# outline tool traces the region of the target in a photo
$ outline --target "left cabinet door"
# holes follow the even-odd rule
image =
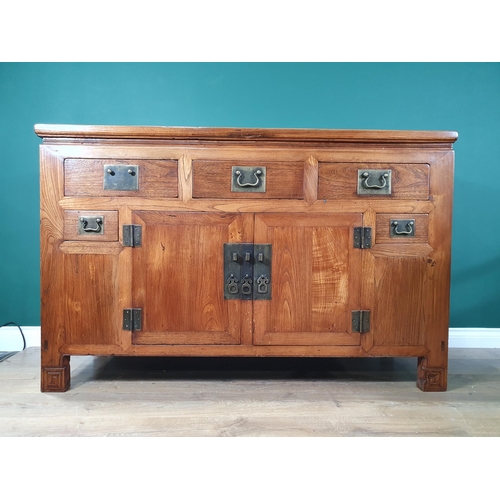
[[[251,331],[251,302],[224,299],[224,264],[223,253],[224,243],[234,243],[251,242],[253,238],[253,215],[247,214],[135,211],[133,215],[133,224],[142,226],[142,244],[132,250],[132,293],[133,307],[142,309],[142,320],[141,331],[133,331],[132,340],[134,344],[161,345],[239,344],[246,333]]]

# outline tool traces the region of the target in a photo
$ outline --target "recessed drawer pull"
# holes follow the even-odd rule
[[[366,172],[365,171],[362,175],[364,178],[363,182],[363,186],[368,189],[382,189],[386,187],[387,183],[387,179],[390,175],[387,173],[382,174],[379,179],[380,184],[378,185],[376,184],[372,185],[368,184],[368,181],[370,177],[370,173]]]

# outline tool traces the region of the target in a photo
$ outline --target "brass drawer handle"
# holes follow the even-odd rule
[[[389,177],[388,173],[383,173],[385,174],[381,175],[379,181],[381,182],[379,185],[375,184],[371,185],[367,183],[370,177],[370,175],[368,172],[364,172],[362,175],[364,178],[363,182],[363,186],[368,189],[382,189],[386,187],[387,183],[387,178]]]
[[[406,226],[406,230],[400,231],[398,231],[398,227],[399,223],[398,221],[394,221],[393,224],[394,228],[393,230],[396,235],[413,235],[414,229],[414,222],[412,221],[407,222],[405,226]]]
[[[238,186],[245,188],[246,187],[255,187],[259,184],[260,180],[259,176],[262,174],[262,170],[259,169],[253,172],[252,172],[256,179],[254,183],[241,183],[240,180],[243,174],[240,170],[236,170],[235,174],[236,173],[237,177],[236,179]]]
[[[85,232],[86,233],[103,233],[103,221],[102,217],[81,217],[80,220],[81,233]],[[95,227],[89,227],[89,222],[92,221],[95,223]]]
[[[266,193],[266,167],[258,166],[232,166],[231,183],[231,192],[260,193]]]

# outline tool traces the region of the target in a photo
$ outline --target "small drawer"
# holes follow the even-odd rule
[[[300,161],[292,162],[283,162],[243,160],[219,161],[197,160],[193,161],[193,198],[237,199],[246,198],[267,199],[271,198],[286,199],[303,199],[304,167],[304,162]]]
[[[429,164],[423,164],[336,163],[320,163],[319,170],[318,199],[344,199],[377,198],[425,200],[429,199]]]
[[[99,211],[77,210],[68,210],[64,212],[64,227],[63,238],[67,241],[118,241],[119,237],[118,232],[118,211]]]
[[[428,214],[377,214],[376,219],[376,225],[375,244],[385,244],[390,243],[394,244],[409,243],[428,243]]]
[[[64,163],[64,190],[65,196],[87,196],[91,197],[100,196],[123,196],[132,197],[136,196],[154,198],[178,198],[178,169],[177,160],[160,160],[84,159],[66,159]]]

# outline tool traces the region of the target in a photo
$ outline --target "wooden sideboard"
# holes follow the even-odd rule
[[[44,140],[40,147],[41,185],[41,391],[66,391],[70,385],[70,355],[163,356],[418,357],[417,386],[424,391],[444,391],[447,386],[449,301],[453,169],[456,132],[142,127],[116,126],[35,125],[35,132]]]

